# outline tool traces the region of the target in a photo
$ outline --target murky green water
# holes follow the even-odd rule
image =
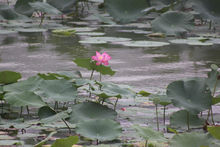
[[[95,51],[108,52],[112,57],[110,64],[117,72],[114,77],[106,76],[103,78],[107,81],[112,81],[118,83],[128,84],[138,89],[144,89],[153,92],[160,91],[164,89],[168,83],[174,80],[198,76],[206,76],[206,74],[209,69],[210,64],[214,63],[220,65],[220,60],[219,56],[220,52],[220,45],[206,46],[173,45],[164,46],[164,47],[149,48],[127,47],[120,45],[114,45],[110,44],[98,45],[82,44],[78,43],[81,36],[76,35],[71,37],[65,37],[57,36],[48,32],[46,33],[23,33],[3,35],[0,36],[0,70],[12,70],[21,72],[25,78],[40,72],[45,73],[50,72],[76,70],[82,70],[83,76],[87,77],[91,74],[83,69],[79,69],[72,61],[75,57],[90,57],[95,54]],[[102,27],[98,26],[98,32],[106,32],[105,36],[122,37],[126,37],[135,40],[156,40],[163,41],[168,39],[149,38],[142,34],[129,33],[123,32],[117,32],[120,30],[132,28],[110,27]]]

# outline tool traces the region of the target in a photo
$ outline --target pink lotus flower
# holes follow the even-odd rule
[[[100,53],[96,51],[96,56],[92,56],[92,60],[97,61],[96,65],[101,65],[101,64],[105,65],[109,65],[108,61],[111,59],[112,59],[110,55],[109,55],[105,52],[102,54],[100,54]]]
[[[126,108],[122,107],[124,108],[121,108],[122,111],[126,111]]]

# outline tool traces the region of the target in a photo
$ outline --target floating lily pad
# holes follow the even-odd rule
[[[68,136],[70,137],[59,139],[58,139],[53,143],[51,147],[62,147],[60,146],[65,147],[71,147],[79,141],[79,137],[77,136]]]
[[[130,41],[128,42],[119,42],[116,44],[121,44],[125,46],[132,47],[159,47],[168,45],[171,43],[164,42],[150,41]]]
[[[48,29],[36,28],[19,28],[21,29],[16,29],[16,31],[24,33],[34,33],[37,32],[35,33],[42,32],[46,32],[47,30]]]
[[[187,81],[175,81],[169,84],[167,88],[167,96],[172,100],[173,104],[174,105],[181,108],[184,108],[190,112],[196,114],[202,111],[206,110],[210,108],[212,103],[211,99],[212,97],[211,92],[206,83],[204,80],[189,80]]]
[[[101,36],[105,35],[105,33],[97,32],[80,32],[76,33],[77,35],[88,36]]]
[[[108,141],[116,139],[120,136],[122,129],[119,123],[116,122],[112,120],[106,119],[101,119],[97,120],[91,120],[87,121],[77,124],[76,132],[81,135],[85,137],[89,138],[93,140],[104,141]]]
[[[17,33],[17,31],[9,30],[1,30],[0,33],[0,35],[5,35]]]
[[[73,29],[77,32],[90,32],[96,30],[97,30],[97,28],[83,27],[74,27]]]
[[[211,42],[205,42],[199,41],[199,40],[195,38],[196,39],[178,39],[170,40],[169,42],[176,44],[185,44],[199,46],[210,46],[214,44]]]
[[[60,35],[70,36],[75,34],[76,30],[75,32],[75,29],[56,29],[58,30],[53,30],[52,33]]]
[[[3,146],[10,146],[15,145],[19,146],[20,145],[24,145],[24,142],[19,140],[0,140],[0,145]]]
[[[70,115],[70,119],[68,121],[72,123],[77,123],[83,121],[91,120],[96,119],[115,119],[117,114],[114,110],[111,109],[106,106],[104,106],[100,104],[92,102],[83,102],[85,103],[77,104],[72,106],[72,113]]]
[[[208,132],[215,138],[219,140],[220,140],[220,132],[219,134],[220,130],[220,126],[208,126]]]
[[[151,31],[137,30],[118,30],[118,32],[124,32],[129,33],[142,34],[146,34],[153,33]]]
[[[181,111],[174,112],[170,117],[170,126],[173,128],[180,129],[178,128],[185,129],[187,128],[187,118],[188,112],[185,110],[179,110]],[[189,124],[191,128],[198,128],[203,126],[205,122],[206,121],[202,119],[197,116],[198,115],[189,114]]]
[[[126,38],[112,37],[89,37],[84,40],[78,42],[82,43],[97,44],[103,44],[109,42],[113,42],[111,43],[117,42],[121,42],[130,41],[131,39],[130,38]]]

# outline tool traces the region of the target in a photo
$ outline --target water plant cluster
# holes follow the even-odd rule
[[[69,137],[62,139],[56,139],[51,146],[57,147],[65,143],[67,147],[78,143],[83,145],[92,143],[92,139],[98,145],[107,141],[118,140],[122,146],[128,146],[132,143],[127,143],[120,140],[123,130],[118,120],[119,117],[116,109],[121,107],[117,105],[119,99],[124,98],[134,99],[137,97],[149,97],[156,107],[155,111],[157,126],[157,132],[149,126],[141,126],[136,124],[131,127],[145,140],[144,146],[162,146],[181,147],[185,145],[195,147],[195,143],[199,146],[219,146],[219,126],[215,124],[215,118],[212,106],[220,102],[220,97],[215,95],[219,87],[219,74],[217,65],[212,64],[211,70],[208,74],[207,78],[197,78],[175,81],[169,84],[165,95],[159,95],[151,94],[145,91],[136,92],[129,86],[102,81],[102,76],[109,75],[113,76],[115,73],[107,63],[112,58],[106,53],[102,53],[96,52],[96,56],[89,58],[77,58],[72,61],[78,66],[85,68],[91,71],[91,75],[89,79],[83,78],[80,72],[70,72],[50,73],[44,74],[40,73],[25,80],[21,80],[21,74],[13,71],[0,71],[1,95],[1,126],[4,132],[10,131],[14,134],[19,134],[20,130],[24,136],[29,128],[35,129],[37,127],[47,127],[52,125],[49,136],[38,143],[34,146],[39,147],[46,143],[54,134],[61,133],[61,128],[66,128]],[[163,105],[163,125],[165,125],[168,132],[176,134],[171,138],[165,137],[161,131],[158,116],[158,106]],[[165,121],[166,116],[165,112],[170,104],[181,109],[170,115],[170,124],[166,126]],[[24,141],[16,140],[10,144],[24,145]],[[93,78],[94,71],[100,74],[98,79]],[[2,144],[8,143],[7,139],[0,142]],[[120,111],[126,111],[126,108],[121,108]],[[59,129],[59,123],[63,123]]]
[[[74,64],[91,72],[90,77],[83,77],[80,71],[68,71],[52,73],[41,73],[23,80],[21,73],[13,71],[0,71],[0,98],[1,102],[0,135],[0,145],[34,146],[39,147],[49,144],[53,147],[90,146],[134,146],[157,147],[220,147],[220,134],[218,106],[220,102],[219,90],[220,82],[219,66],[213,64],[206,77],[198,77],[170,82],[166,89],[166,93],[160,94],[153,94],[143,90],[137,91],[127,85],[123,85],[105,81],[105,76],[113,76],[116,72],[109,66],[109,62],[112,58],[109,54],[96,52],[96,55],[89,58],[77,58],[73,59]],[[36,32],[45,32],[51,29],[53,34],[60,36],[84,35],[88,36],[80,40],[80,44],[104,44],[109,43],[131,47],[159,47],[171,44],[208,45],[219,44],[219,40],[214,37],[187,37],[195,25],[209,24],[209,29],[215,32],[219,18],[219,0],[137,0],[84,0],[49,0],[45,1],[37,0],[17,0],[0,5],[0,34]],[[134,21],[139,18],[145,20],[146,16],[157,15],[150,22],[152,30],[134,32],[147,34],[151,37],[179,36],[188,38],[173,39],[168,42],[145,41],[134,41],[129,38],[101,37],[105,33],[99,32],[89,32],[97,28],[74,28],[61,24],[75,15],[84,15],[84,10],[98,3],[100,9],[108,12],[111,17],[93,12],[93,16],[102,23],[112,26],[121,26],[117,23],[123,24]],[[136,113],[129,108],[135,109],[139,100],[146,104]],[[135,117],[139,113],[144,113],[143,122]],[[132,103],[122,105],[124,99],[132,101]],[[155,111],[149,111],[148,107],[155,109]],[[166,113],[172,108],[172,113]],[[123,31],[135,31],[133,30],[119,30]]]

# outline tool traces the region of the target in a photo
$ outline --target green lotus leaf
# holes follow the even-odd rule
[[[161,142],[167,141],[166,140],[164,136],[163,133],[156,131],[151,128],[147,127],[143,127],[136,125],[134,127],[139,135],[144,139],[148,141],[151,140],[153,140]]]
[[[62,79],[60,80],[46,80],[42,81],[42,82],[36,91],[38,94],[45,98],[55,100],[53,101],[65,102],[70,101],[74,101],[77,95],[77,91],[76,87],[71,84],[68,80]]]
[[[218,6],[220,5],[220,1],[218,0],[190,0],[193,9],[200,13],[200,14],[203,18],[210,19],[214,21],[218,21],[219,23],[220,19],[220,10]]]
[[[74,29],[56,29],[58,30],[53,30],[52,33],[59,35],[70,36],[75,34],[76,30]]]
[[[176,129],[180,128],[185,129],[187,128],[187,118],[188,112],[185,110],[179,110],[181,111],[174,112],[170,117],[170,125],[172,128],[176,128]],[[203,126],[205,122],[206,121],[202,119],[197,116],[199,115],[189,114],[189,124],[191,128],[198,128]]]
[[[150,100],[152,100],[154,104],[159,104],[163,106],[166,106],[172,103],[170,98],[166,95],[162,95],[154,94],[150,96]]]
[[[187,144],[187,147],[218,147],[214,145],[214,141],[209,137],[208,136],[207,134],[201,133],[191,132],[193,133],[186,133],[175,135],[171,140],[170,147],[186,147]]]
[[[111,109],[106,106],[104,106],[98,103],[90,102],[83,102],[85,103],[77,104],[72,106],[72,113],[70,115],[70,119],[68,121],[72,123],[78,123],[78,122],[90,120],[95,119],[115,119],[117,114],[114,110]]]
[[[42,99],[41,97],[37,95],[33,92],[27,91],[23,91],[25,92],[19,92],[21,93],[14,92],[6,93],[4,97],[4,98],[6,101],[8,103],[13,106],[17,107],[26,106],[30,106],[34,107],[39,108],[46,105],[46,104]]]
[[[56,111],[54,111],[51,107],[47,106],[45,106],[41,107],[38,111],[38,115],[40,119],[46,118],[54,115],[57,114]]]
[[[140,90],[138,94],[144,97],[148,97],[150,95],[152,94],[143,90],[141,92]]]
[[[9,84],[17,82],[21,77],[22,77],[20,73],[12,71],[1,71],[0,74],[0,84]]]
[[[46,13],[50,15],[60,15],[63,13],[59,11],[59,10],[47,3],[41,2],[29,2],[29,5],[35,9],[36,11],[40,11]]]
[[[187,13],[180,12],[174,11],[169,11],[165,13],[164,13],[159,17],[152,21],[152,29],[155,33],[156,32],[164,33],[168,35],[181,35],[187,32],[188,32],[188,30],[192,29],[192,22],[193,16],[191,14]]]
[[[123,42],[119,42],[116,44],[122,44],[120,45],[131,47],[160,47],[169,45],[171,43],[165,42],[151,41],[131,41],[127,42],[129,41],[125,41]]]
[[[220,126],[208,126],[208,128],[207,128],[209,133],[215,138],[219,140],[220,140]]]
[[[36,76],[32,77],[31,77],[26,80],[19,81],[19,82],[8,85],[7,85],[3,87],[4,91],[9,92],[14,92],[29,91],[36,91],[34,90],[38,89],[39,86],[43,80],[43,79],[40,78]]]
[[[79,134],[85,137],[89,138],[93,140],[104,141],[108,141],[116,139],[119,137],[122,131],[122,129],[119,123],[109,119],[101,119],[97,120],[91,120],[87,121],[77,124],[76,129],[77,134]]]
[[[101,73],[103,75],[109,75],[111,76],[115,74],[115,71],[112,70],[110,66],[98,65],[94,64],[96,63],[90,60],[92,59],[88,58],[77,58],[74,60],[73,61],[77,66],[88,69],[89,70],[94,70]]]
[[[115,20],[120,22],[125,23],[136,20],[137,19],[145,14],[143,11],[146,8],[150,6],[149,1],[147,0],[112,0],[105,0],[104,3],[106,7],[106,8],[109,13]]]
[[[216,97],[212,99],[212,105],[214,105],[220,103],[220,95],[216,96]]]
[[[19,28],[15,30],[22,33],[37,33],[46,32],[47,30],[48,29],[38,28]]]
[[[23,15],[18,13],[12,8],[7,5],[0,5],[0,16],[2,19],[11,20],[24,20],[22,21],[26,20],[30,20],[29,18]]]
[[[44,74],[38,73],[38,76],[44,79],[45,80],[51,80],[64,79],[68,80],[73,79],[82,78],[82,76],[80,72],[81,71],[72,72],[64,71],[62,72],[54,73],[50,73]]]
[[[51,147],[71,147],[79,141],[79,137],[77,136],[68,136],[70,137],[60,139],[56,139],[56,140],[52,145]]]
[[[29,2],[35,2],[40,0],[17,0],[14,7],[15,7],[15,11],[16,11],[21,14],[29,16],[33,16],[32,15],[35,10],[29,5]]]
[[[186,81],[175,81],[169,84],[167,88],[167,95],[172,101],[174,106],[182,108],[184,108],[191,113],[196,114],[202,111],[209,109],[211,106],[212,102],[211,98],[212,98],[211,92],[209,88],[204,80],[190,80]]]
[[[72,10],[73,10],[74,6],[76,6],[78,1],[79,0],[61,0],[63,1],[59,0],[48,0],[47,3],[48,3],[62,12],[68,12]]]
[[[219,79],[217,79],[220,74],[218,70],[218,66],[213,64],[211,66],[211,70],[212,71],[208,72],[208,78],[206,80],[207,85],[208,85],[212,92],[213,93],[215,88],[215,84],[218,88],[220,86],[220,82],[217,80]]]
[[[51,113],[53,112],[48,109],[47,108],[46,112],[42,112],[42,108],[40,113],[39,111],[38,114],[41,118],[42,116],[42,119],[40,119],[40,122],[46,124],[55,122],[59,121],[64,120],[69,117],[69,109],[65,111],[64,111],[54,114]],[[44,109],[45,111],[45,108]]]
[[[136,93],[130,89],[132,89],[132,88],[126,85],[115,84],[110,82],[97,82],[100,86],[101,84],[101,90],[97,90],[93,92],[96,93],[105,93],[106,95],[113,96],[120,98],[134,98],[136,97]]]

